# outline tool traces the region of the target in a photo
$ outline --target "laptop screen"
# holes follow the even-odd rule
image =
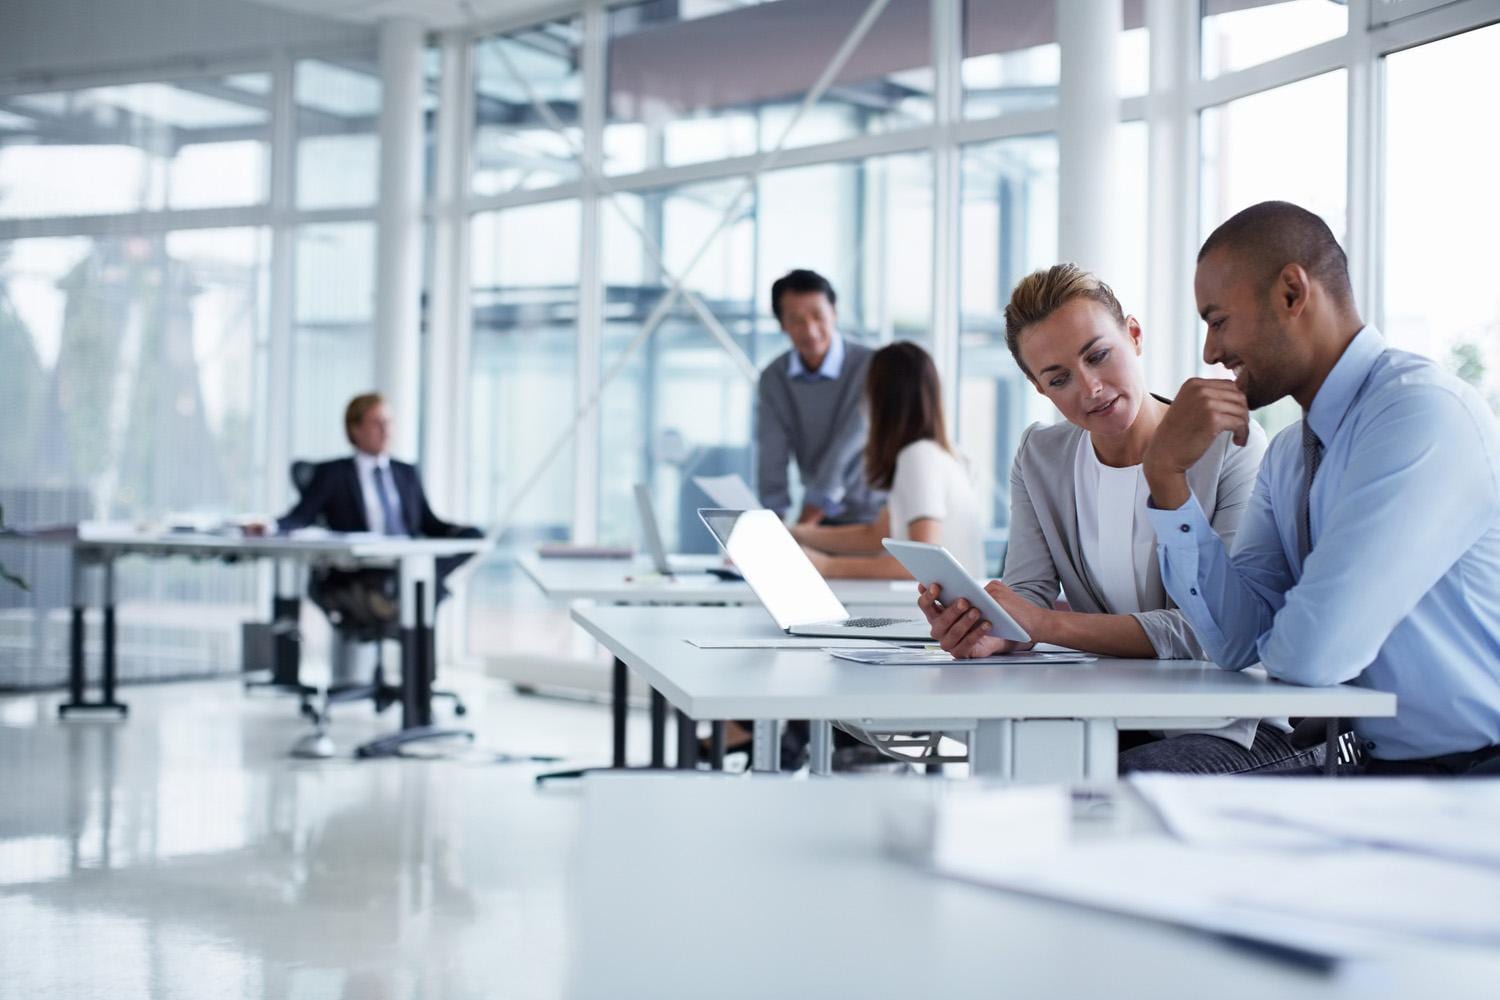
[[[783,630],[799,625],[846,620],[849,614],[827,583],[814,567],[775,511],[764,509],[745,511],[705,509],[699,511],[700,516],[766,609]]]
[[[654,509],[653,499],[649,486],[643,483],[637,483],[634,488],[645,547],[650,555],[655,569],[662,574],[670,574],[671,568],[661,536]]]

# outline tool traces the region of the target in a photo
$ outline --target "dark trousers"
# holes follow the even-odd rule
[[[394,628],[399,606],[399,595],[395,571],[387,569],[357,569],[353,570],[325,570],[315,573],[309,585],[309,595],[313,602],[341,624],[368,631],[383,632]],[[449,595],[445,583],[448,576],[474,556],[468,554],[439,557],[435,562],[435,603],[440,603]],[[461,538],[480,538],[484,535],[478,528],[466,527],[451,536]]]
[[[1500,746],[1490,746],[1473,751],[1457,753],[1422,759],[1406,760],[1383,760],[1375,758],[1368,758],[1361,773],[1368,776],[1403,776],[1426,777],[1457,776],[1489,776],[1500,777]]]

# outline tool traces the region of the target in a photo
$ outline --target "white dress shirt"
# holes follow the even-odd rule
[[[405,525],[400,497],[391,474],[389,457],[385,455],[376,456],[356,451],[355,460],[369,531],[378,534],[386,534],[385,515],[376,486],[375,469],[381,468],[386,492],[399,525]],[[403,528],[392,534],[403,535],[408,534]]]

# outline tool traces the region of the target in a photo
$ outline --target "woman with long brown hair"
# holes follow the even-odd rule
[[[931,357],[918,344],[897,341],[872,355],[864,389],[869,428],[865,454],[865,472],[872,487],[889,493],[886,506],[872,523],[863,525],[798,525],[792,531],[824,577],[910,579],[901,564],[882,550],[881,541],[888,537],[943,545],[975,576],[986,574],[981,509],[968,467],[948,440],[943,413],[941,382]]]

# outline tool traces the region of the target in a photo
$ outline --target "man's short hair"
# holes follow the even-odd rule
[[[346,436],[354,445],[354,429],[361,423],[368,412],[376,406],[384,403],[384,397],[376,391],[355,396],[346,406],[344,421]]]
[[[777,321],[781,321],[781,298],[786,293],[803,293],[818,292],[825,296],[830,306],[836,306],[837,297],[833,287],[828,280],[816,272],[805,269],[794,269],[774,282],[771,289],[772,309]]]
[[[1041,322],[1068,303],[1078,299],[1086,299],[1100,304],[1115,322],[1123,327],[1125,323],[1124,311],[1111,288],[1094,274],[1073,263],[1059,263],[1049,268],[1034,272],[1018,282],[1004,311],[1006,344],[1018,366],[1029,377],[1034,377],[1022,360],[1019,350],[1019,338],[1026,328]]]
[[[1260,291],[1268,288],[1287,264],[1298,264],[1314,280],[1324,287],[1339,307],[1353,307],[1354,301],[1346,255],[1326,223],[1317,215],[1297,205],[1282,201],[1267,201],[1250,206],[1231,217],[1214,230],[1200,249],[1197,259],[1200,263],[1213,251],[1225,249],[1236,255],[1253,273]]]

